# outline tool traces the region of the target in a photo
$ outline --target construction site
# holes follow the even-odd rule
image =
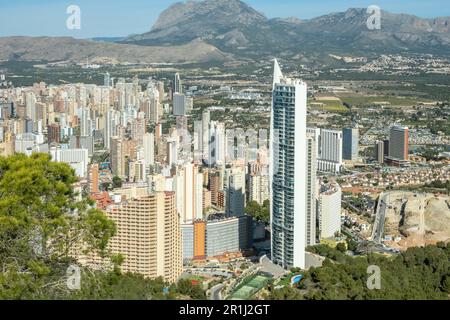
[[[431,194],[400,191],[389,192],[384,194],[383,204],[385,205],[385,214],[383,238],[384,242],[387,246],[401,250],[405,250],[410,247],[423,246],[440,242],[450,242],[450,197]]]

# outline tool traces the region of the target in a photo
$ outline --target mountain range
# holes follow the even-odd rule
[[[175,3],[162,12],[150,31],[137,35],[111,40],[93,41],[64,38],[0,38],[0,59],[33,60],[74,60],[98,57],[108,57],[128,62],[197,62],[260,59],[276,56],[287,59],[298,60],[334,54],[367,56],[391,53],[428,53],[447,55],[450,51],[450,17],[425,19],[410,15],[381,12],[381,30],[369,30],[366,23],[370,15],[365,8],[352,8],[344,12],[334,13],[307,20],[300,20],[296,18],[278,18],[270,19],[240,0],[205,0]]]
[[[185,63],[200,62],[223,61],[234,60],[227,54],[222,52],[215,47],[199,39],[188,42],[184,44],[166,47],[160,46],[142,46],[130,44],[121,44],[104,41],[84,40],[80,40],[68,37],[0,37],[0,60],[31,61],[44,61],[53,62],[60,61],[85,62],[87,59],[93,62],[100,61],[139,63]]]

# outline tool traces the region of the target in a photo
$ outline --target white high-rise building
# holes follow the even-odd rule
[[[320,138],[320,157],[318,161],[318,171],[325,172],[337,173],[341,171],[343,160],[343,146],[342,131],[331,130],[327,129],[321,129]]]
[[[130,162],[130,165],[134,166],[132,167],[134,168],[130,168],[130,172],[131,170],[134,174],[134,181],[137,182],[145,182],[146,180],[146,165],[145,160],[139,160],[135,162]]]
[[[271,151],[270,172],[271,200],[272,262],[286,268],[297,267],[305,269],[305,255],[307,223],[307,181],[307,158],[305,154],[307,149],[306,138],[307,94],[307,85],[303,81],[287,78],[283,76],[277,61],[275,59],[274,70],[273,97],[271,115]]]
[[[160,95],[159,90],[154,87],[149,87],[147,91],[148,95],[148,101],[145,102],[146,107],[145,108],[146,117],[148,118],[151,123],[158,123],[162,114],[161,110]]]
[[[336,233],[341,231],[341,202],[342,194],[340,186],[337,184],[333,184],[331,185],[323,186],[319,195],[318,200],[320,238],[325,239],[334,237]]]
[[[173,92],[173,93],[177,93],[182,94],[183,92],[182,88],[182,84],[181,82],[179,73],[176,73],[174,77]]]
[[[153,165],[154,165],[155,145],[154,133],[145,133],[143,137],[143,154],[145,162],[146,167]]]
[[[317,187],[316,172],[317,168],[316,167],[317,163],[316,152],[316,140],[317,136],[313,133],[307,132],[307,149],[306,153],[307,159],[307,172],[306,176],[307,182],[307,191],[306,208],[307,212],[306,231],[306,245],[308,246],[316,244],[317,240],[316,227],[317,223],[316,202],[316,191]]]
[[[28,118],[34,121],[38,120],[37,119],[36,104],[36,97],[34,93],[30,91],[31,92],[26,92],[25,96],[26,116]]]
[[[110,142],[111,142],[111,138],[118,135],[117,127],[120,123],[120,112],[117,111],[113,109],[109,109],[106,113],[105,118],[104,142],[105,149],[109,149],[111,145]]]
[[[224,185],[224,189],[226,197],[226,212],[228,216],[244,216],[245,200],[245,172],[241,167],[236,167],[231,169],[226,169],[225,174]]]
[[[258,173],[248,175],[248,183],[247,187],[248,191],[248,201],[255,201],[261,205],[263,205],[265,200],[269,200],[269,176],[266,174]]]
[[[322,129],[318,128],[314,128],[308,127],[307,129],[307,133],[309,136],[310,137],[314,139],[315,143],[315,148],[316,160],[319,159],[320,153],[320,130]]]
[[[174,180],[175,184],[176,199],[177,209],[181,217],[182,224],[192,222],[197,219],[203,219],[203,176],[199,171],[199,167],[190,163],[188,163],[178,169],[177,174]]]
[[[194,210],[193,214],[194,220],[204,219],[203,212],[203,174],[199,172],[198,167],[194,165],[194,180],[193,184],[194,192],[194,204],[193,206]]]
[[[210,136],[209,132],[210,122],[210,111],[208,110],[204,110],[202,114],[202,146],[203,160],[209,164],[209,140]]]
[[[179,164],[178,163],[178,156],[179,144],[177,140],[172,138],[167,141],[167,146],[166,148],[167,152],[166,161],[170,166]]]
[[[85,107],[83,107],[79,109],[80,115],[80,135],[83,137],[91,136],[92,130],[91,132],[90,112],[89,108]]]
[[[203,133],[202,135],[203,130],[202,125],[202,121],[195,121],[194,124],[194,131],[192,139],[192,143],[194,152],[194,160],[196,164],[202,164],[203,154],[202,148],[203,146]]]
[[[224,123],[213,121],[210,123],[209,136],[210,134],[209,141],[209,149],[208,147],[209,154],[209,158],[208,165],[215,165],[220,166],[225,164],[226,152],[226,142],[225,127]]]
[[[109,87],[111,86],[111,78],[109,72],[106,72],[104,75],[104,86]]]
[[[50,154],[52,155],[52,160],[56,162],[63,162],[68,164],[74,169],[77,176],[85,178],[88,172],[87,167],[89,163],[88,149],[62,149],[58,148],[55,150],[50,150]]]

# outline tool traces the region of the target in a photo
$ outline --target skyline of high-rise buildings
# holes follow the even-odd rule
[[[332,129],[306,127],[308,89],[305,82],[284,76],[276,60],[274,64],[273,94],[270,137],[265,130],[240,129],[220,120],[212,120],[214,107],[202,108],[198,115],[200,119],[192,119],[193,99],[191,87],[183,93],[180,75],[175,74],[171,92],[165,93],[163,82],[153,79],[142,80],[135,77],[129,82],[124,77],[113,81],[109,74],[104,74],[104,86],[78,84],[53,87],[40,86],[39,91],[48,91],[48,96],[55,100],[51,103],[27,89],[18,100],[32,118],[26,118],[23,127],[24,132],[15,136],[15,149],[19,152],[50,152],[54,161],[67,162],[80,178],[82,185],[86,180],[90,194],[104,210],[118,210],[122,216],[110,215],[118,225],[122,236],[133,236],[134,229],[127,225],[130,221],[139,221],[142,210],[154,210],[149,203],[161,201],[159,194],[171,194],[178,222],[183,250],[194,250],[183,254],[184,259],[205,259],[215,255],[228,255],[227,250],[248,250],[253,237],[247,237],[258,224],[246,215],[246,205],[254,201],[262,207],[270,203],[271,260],[284,268],[306,267],[305,248],[320,241],[320,213],[317,202],[320,197],[318,172],[338,173],[343,165],[343,131]],[[132,247],[116,247],[137,259],[135,264],[128,264],[127,270],[140,273],[139,256]],[[175,120],[175,124],[166,122],[168,118]],[[95,155],[102,158],[91,163]],[[45,118],[43,108],[50,111]],[[249,241],[241,243],[243,237]]]
[[[409,144],[416,145],[418,131],[388,122],[382,129],[372,130],[363,126],[369,120],[345,113],[343,120],[334,115],[324,117],[325,110],[318,111],[318,98],[323,96],[324,87],[300,80],[296,71],[284,74],[275,59],[272,84],[268,93],[266,79],[257,81],[262,85],[250,87],[239,80],[239,90],[219,80],[207,84],[193,75],[185,80],[184,93],[178,93],[181,80],[179,74],[172,80],[172,76],[118,78],[114,81],[106,75],[103,84],[73,84],[47,85],[43,83],[0,91],[0,151],[3,156],[18,153],[30,155],[36,152],[48,153],[52,161],[65,163],[72,168],[76,177],[73,186],[76,199],[90,198],[88,209],[100,209],[117,229],[107,248],[109,254],[123,254],[122,271],[140,274],[147,278],[163,277],[170,291],[180,279],[192,279],[199,274],[207,279],[221,280],[226,290],[234,290],[232,281],[253,272],[258,275],[289,274],[295,267],[302,274],[311,267],[322,263],[316,253],[329,245],[347,255],[358,254],[358,246],[380,219],[378,210],[387,199],[375,200],[380,191],[405,187],[403,175],[409,174],[410,186],[422,183],[439,186],[437,179],[449,179],[444,169],[422,169],[426,160],[409,151]],[[91,254],[73,255],[80,266],[105,270],[111,267],[111,262]],[[401,236],[384,234],[381,241],[393,241],[390,249],[375,244],[377,250],[386,252],[402,241]],[[208,289],[218,287],[208,282]]]

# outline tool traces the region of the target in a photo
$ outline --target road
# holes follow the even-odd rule
[[[221,290],[224,288],[224,284],[218,284],[210,289],[210,293],[209,300],[222,300]]]
[[[389,194],[383,192],[380,196],[377,208],[376,214],[375,221],[373,226],[372,239],[375,243],[381,243],[382,237],[384,232],[384,228],[386,213],[388,206],[389,198]]]
[[[283,276],[287,272],[283,268],[275,264],[273,264],[271,260],[265,255],[260,258],[260,261],[261,271],[268,273],[273,275],[274,279],[277,279]]]

